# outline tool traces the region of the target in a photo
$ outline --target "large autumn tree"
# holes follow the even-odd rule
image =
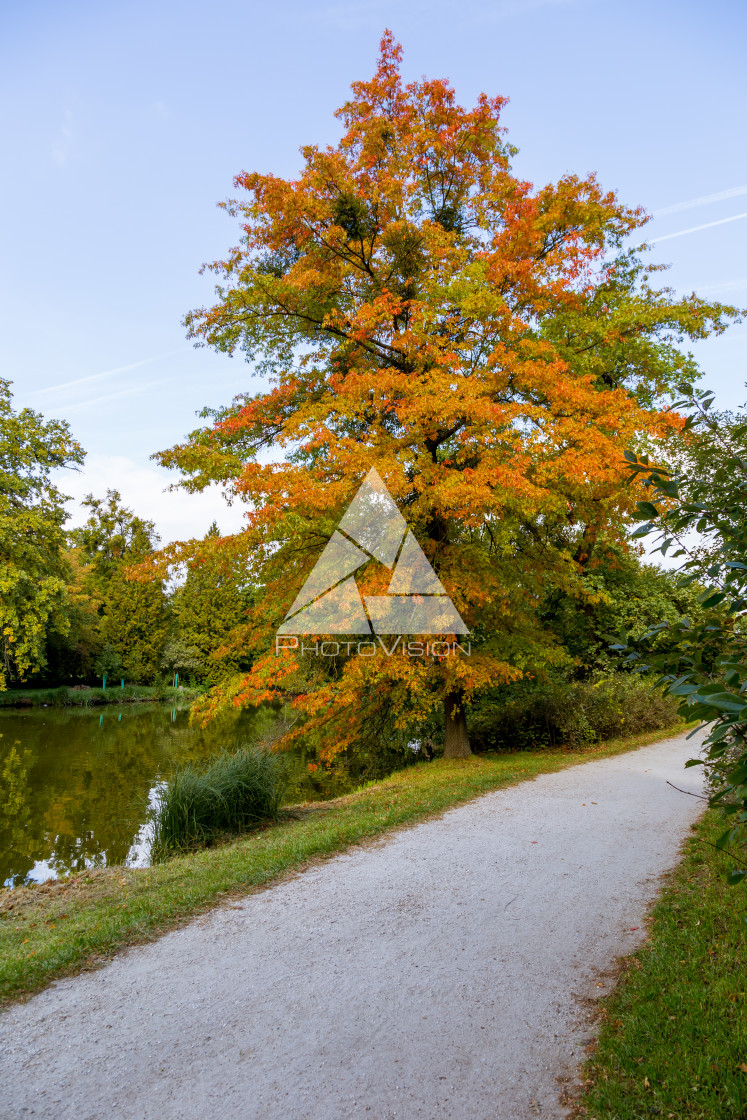
[[[400,48],[387,32],[374,78],[353,84],[351,99],[337,112],[345,131],[336,147],[304,147],[302,173],[292,182],[270,174],[242,173],[234,180],[243,196],[224,205],[241,222],[241,243],[209,268],[220,278],[215,305],[187,316],[190,336],[227,354],[241,351],[270,381],[267,391],[238,398],[184,444],[160,455],[162,463],[184,471],[186,488],[196,490],[218,480],[248,503],[245,544],[253,559],[252,580],[264,588],[250,617],[246,636],[255,656],[253,670],[214,694],[209,704],[252,705],[290,690],[327,756],[355,738],[382,710],[390,713],[400,729],[423,723],[445,708],[447,756],[470,753],[463,713],[471,695],[489,683],[514,679],[553,652],[535,607],[553,586],[584,595],[580,573],[602,531],[612,538],[632,496],[622,488],[622,453],[642,432],[654,437],[676,421],[663,410],[670,387],[697,372],[676,341],[722,330],[734,310],[651,286],[655,266],[645,265],[624,241],[647,221],[643,211],[624,206],[593,177],[567,176],[539,189],[514,176],[500,118],[505,99],[482,95],[470,111],[459,106],[446,80],[401,81]],[[344,656],[327,665],[289,651],[276,658],[271,638],[370,467],[379,473],[471,631],[471,657]],[[391,573],[372,561],[356,577],[363,592],[384,593]]]

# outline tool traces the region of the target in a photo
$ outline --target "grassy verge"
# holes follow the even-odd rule
[[[178,699],[183,700],[192,700],[200,693],[199,689],[182,688],[176,689],[169,686],[143,686],[127,685],[123,688],[114,685],[104,690],[100,688],[88,688],[81,690],[66,686],[50,689],[42,689],[12,690],[0,692],[0,708],[21,708],[45,706],[49,707],[92,706]]]
[[[411,767],[360,791],[329,802],[299,807],[278,824],[233,843],[188,855],[146,869],[132,870],[116,867],[0,893],[0,1001],[34,992],[54,978],[100,963],[123,946],[150,940],[229,895],[244,895],[311,861],[336,853],[355,843],[371,839],[392,828],[413,823],[489,791],[598,757],[607,757],[681,732],[681,726],[597,745],[582,751],[541,751],[477,757],[458,761],[442,760]]]
[[[574,1115],[599,1120],[637,1120],[654,1116],[669,1120],[738,1120],[747,1116],[747,935],[743,918],[747,912],[745,887],[729,887],[723,873],[734,863],[708,845],[723,831],[723,817],[710,810],[686,843],[683,861],[672,875],[652,915],[646,945],[625,964],[623,978],[603,1009],[603,1025],[596,1051],[586,1066],[587,1089]]]

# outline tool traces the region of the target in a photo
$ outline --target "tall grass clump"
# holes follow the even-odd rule
[[[223,836],[244,833],[264,821],[276,819],[288,784],[287,766],[284,759],[266,750],[251,746],[244,746],[233,752],[223,752],[201,767],[188,763],[176,769],[167,785],[160,793],[152,813],[153,831],[151,858],[153,862],[159,862],[174,854],[207,844]]]

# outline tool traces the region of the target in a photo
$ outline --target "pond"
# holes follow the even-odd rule
[[[205,730],[189,726],[189,706],[145,703],[87,708],[0,710],[0,882],[12,887],[88,868],[119,864],[138,867],[147,864],[149,848],[147,818],[158,785],[167,779],[175,763],[205,760],[218,751],[242,742],[266,739],[285,714],[269,708],[217,720]],[[321,799],[339,795],[356,784],[343,766],[331,774],[321,769],[311,775],[302,752],[290,753],[291,781],[287,802]]]

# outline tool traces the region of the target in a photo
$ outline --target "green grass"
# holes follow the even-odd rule
[[[210,848],[137,871],[118,867],[74,875],[62,880],[0,892],[0,1001],[37,991],[53,979],[100,963],[122,947],[151,939],[231,895],[242,896],[310,863],[399,826],[411,824],[489,791],[599,757],[611,756],[682,731],[680,726],[575,751],[535,751],[420,764],[394,774],[380,783],[332,801],[299,807],[279,823],[226,846]]]
[[[723,816],[711,809],[686,843],[683,861],[672,875],[650,918],[648,942],[625,964],[622,981],[604,1005],[603,1024],[597,1049],[586,1067],[587,1089],[574,1115],[599,1120],[640,1120],[659,1116],[664,1120],[738,1120],[747,1116],[747,930],[744,923],[747,906],[746,887],[730,887],[723,873],[735,863],[703,841],[713,842],[723,830]]]
[[[205,765],[184,764],[176,770],[164,790],[160,792],[153,816],[154,831],[151,855],[152,862],[160,862],[167,857],[213,841],[217,838],[246,832],[261,822],[277,819],[279,809],[288,785],[289,774],[285,759],[275,754],[248,745],[232,752],[225,751]]]
[[[188,688],[175,689],[167,685],[150,686],[126,685],[123,689],[117,684],[104,689],[92,688],[80,691],[68,686],[46,689],[14,689],[0,692],[0,708],[46,707],[64,707],[77,706],[81,707],[151,701],[171,700],[175,697],[181,700],[190,700],[196,697],[200,690]]]

